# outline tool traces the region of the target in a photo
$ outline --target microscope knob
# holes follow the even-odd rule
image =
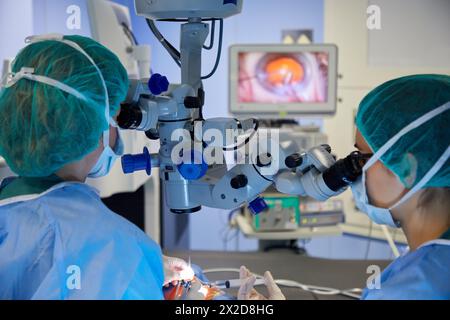
[[[198,97],[194,97],[189,96],[185,97],[184,102],[185,107],[189,109],[196,109],[201,107],[201,101]]]
[[[302,156],[300,154],[296,153],[293,154],[285,158],[285,164],[288,168],[292,169],[298,167],[302,164],[303,160]]]
[[[329,153],[331,153],[332,150],[330,145],[326,144],[322,144],[321,146]]]
[[[272,159],[272,155],[269,153],[265,153],[257,156],[257,166],[260,167],[265,167],[271,165]]]
[[[148,175],[151,175],[151,167],[152,169],[151,161],[151,157],[146,147],[145,146],[142,154],[132,155],[131,154],[125,155],[121,158],[122,169],[125,174],[129,174],[138,171],[145,170]]]
[[[183,162],[177,166],[179,172],[184,179],[189,180],[197,180],[203,177],[206,173],[208,169],[208,166],[204,160],[202,154],[198,152],[192,151],[191,154],[191,159],[190,163],[185,163]]]
[[[151,129],[147,131],[146,130],[145,134],[148,139],[152,140],[156,140],[160,139],[159,133],[157,129]]]
[[[158,73],[154,73],[151,77],[148,82],[148,87],[150,91],[153,95],[158,95],[162,93],[167,91],[169,87],[169,82],[167,78]]]
[[[240,174],[231,179],[230,184],[233,189],[239,189],[244,187],[247,186],[248,182],[246,175],[242,174]]]
[[[184,104],[186,108],[191,109],[198,109],[203,107],[204,106],[205,98],[205,94],[204,90],[200,88],[198,91],[197,96],[197,97],[190,96],[186,96],[184,100]]]

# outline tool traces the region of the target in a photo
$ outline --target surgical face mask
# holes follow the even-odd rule
[[[90,178],[98,178],[106,176],[111,170],[115,162],[118,158],[124,154],[124,146],[120,131],[119,129],[118,132],[117,139],[114,148],[111,148],[108,144],[104,149],[102,153],[94,166],[91,170],[88,176]]]
[[[440,114],[450,109],[450,102],[449,102],[431,111],[417,119],[402,129],[375,153],[365,165],[363,168],[362,176],[356,182],[351,185],[352,192],[358,209],[368,214],[368,215],[373,222],[386,225],[393,227],[399,227],[399,223],[394,221],[391,212],[392,209],[398,206],[406,201],[425,185],[440,169],[443,166],[450,156],[450,146],[446,150],[419,182],[405,194],[402,198],[389,208],[381,208],[370,204],[368,198],[366,187],[366,171],[378,160],[404,135]]]
[[[63,43],[82,53],[90,62],[95,68],[101,80],[104,91],[105,114],[105,118],[108,123],[116,127],[114,120],[111,118],[110,113],[109,99],[107,87],[102,73],[92,58],[76,43],[70,40],[64,39],[63,35],[57,34],[49,34],[47,35],[27,37],[25,42],[29,44],[41,41],[51,40]],[[55,79],[40,75],[34,74],[34,68],[24,67],[9,79],[7,79],[5,86],[7,88],[16,84],[19,80],[23,78],[55,87],[84,101],[88,101],[88,98],[84,96],[81,92]],[[102,154],[101,159],[111,159],[111,153],[116,154],[109,146],[109,124],[103,134],[103,145],[106,146]],[[121,140],[118,135],[118,140]]]
[[[384,208],[377,207],[369,203],[368,198],[365,182],[366,170],[364,170],[362,174],[363,174],[363,178],[360,177],[358,180],[351,185],[351,188],[356,205],[359,210],[367,214],[372,221],[378,224],[387,225],[393,227],[399,227],[399,223],[394,221],[390,210],[396,206],[397,204],[388,209]]]

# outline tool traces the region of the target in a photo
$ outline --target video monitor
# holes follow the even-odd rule
[[[334,114],[336,107],[337,47],[333,45],[235,45],[230,48],[230,111],[234,114],[276,115],[285,114],[299,115],[304,114]]]

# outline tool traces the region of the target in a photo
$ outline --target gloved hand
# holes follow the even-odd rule
[[[270,272],[266,271],[264,275],[264,279],[269,295],[267,298],[258,292],[253,288],[256,278],[245,266],[241,266],[240,271],[241,286],[238,293],[238,300],[287,300],[283,294],[280,289],[275,282]]]
[[[164,286],[165,286],[171,283],[175,285],[180,281],[185,280],[189,281],[193,279],[195,275],[194,271],[188,263],[180,258],[163,256],[163,265],[165,278],[164,281]]]

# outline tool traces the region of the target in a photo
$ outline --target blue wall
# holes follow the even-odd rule
[[[13,58],[21,48],[25,46],[24,39],[28,36],[35,34],[55,33],[72,34],[76,34],[88,36],[91,34],[87,12],[86,0],[0,0],[0,30],[2,30],[2,35],[0,39],[0,70],[2,66],[1,62],[5,59]],[[70,5],[76,5],[80,7],[81,11],[81,29],[77,30],[68,30],[66,26],[66,22],[69,15],[65,12]]]
[[[24,39],[33,33],[33,21],[32,0],[23,0],[19,1],[15,0],[0,0],[0,28],[2,36],[0,38],[0,77],[2,73],[3,63],[3,59],[12,59],[24,45]]]

